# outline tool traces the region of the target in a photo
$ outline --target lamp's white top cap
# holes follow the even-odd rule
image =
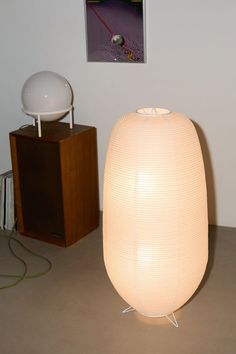
[[[168,109],[162,108],[140,108],[139,110],[138,108],[136,112],[143,115],[155,116],[166,115],[170,114],[172,112]]]

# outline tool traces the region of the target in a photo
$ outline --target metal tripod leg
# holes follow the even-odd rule
[[[179,326],[175,316],[173,312],[172,314],[168,315],[165,316],[177,329]],[[172,319],[170,316],[172,315]]]

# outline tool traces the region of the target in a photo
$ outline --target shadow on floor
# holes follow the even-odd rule
[[[198,295],[198,294],[205,285],[207,282],[209,278],[214,264],[215,258],[215,252],[218,235],[217,234],[217,226],[211,225],[209,225],[208,232],[208,262],[207,264],[205,273],[201,282],[199,286],[195,292],[190,299],[186,302],[184,306],[190,302],[191,302],[194,297]]]

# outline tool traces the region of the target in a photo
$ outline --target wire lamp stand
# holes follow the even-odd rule
[[[176,318],[174,313],[172,313],[168,315],[159,316],[162,317],[164,317],[170,321],[168,322],[171,322],[174,327],[178,328],[179,326],[179,325]],[[129,307],[123,310],[122,313],[125,314],[129,312],[135,311],[135,309],[133,307],[129,306]]]
[[[70,123],[69,121],[70,127],[71,130],[73,127],[73,108],[72,104],[71,106],[65,109],[57,111],[49,112],[35,112],[29,111],[22,109],[23,112],[27,115],[29,115],[33,117],[33,126],[36,126],[36,122],[37,120],[38,133],[38,137],[42,137],[41,121],[54,121],[52,120],[44,119],[45,116],[56,115],[54,114],[62,116],[67,113],[69,113],[69,117]],[[58,118],[54,120],[57,120],[61,118]]]

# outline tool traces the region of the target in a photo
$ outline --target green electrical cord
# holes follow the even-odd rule
[[[52,265],[51,261],[47,258],[34,252],[28,248],[20,241],[14,237],[13,236],[15,229],[16,222],[11,230],[9,235],[5,235],[1,236],[4,237],[8,239],[8,247],[10,251],[14,258],[15,258],[22,264],[24,269],[22,274],[21,275],[15,274],[0,274],[0,277],[5,278],[16,278],[16,280],[10,284],[2,286],[0,286],[0,290],[16,286],[20,282],[25,279],[29,279],[36,278],[42,276],[46,274],[51,270],[52,266]],[[28,270],[28,266],[24,259],[20,257],[17,255],[12,247],[12,242],[14,242],[18,244],[26,251],[32,255],[45,261],[48,265],[48,266],[45,270],[31,275],[27,275]]]

